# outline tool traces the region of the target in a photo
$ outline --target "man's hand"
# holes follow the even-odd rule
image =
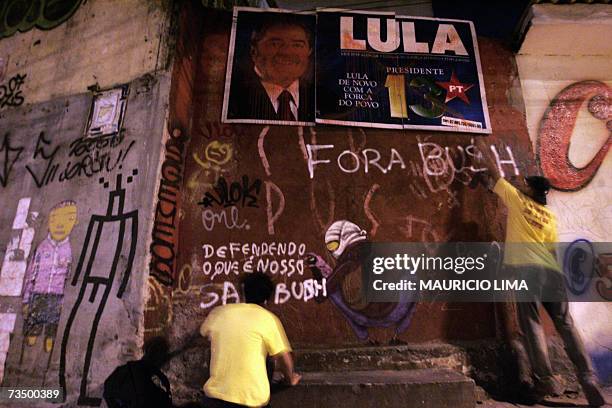
[[[288,377],[281,373],[281,374],[277,376],[275,380],[274,380],[276,384],[282,384],[284,387],[289,386],[294,386],[298,384],[302,378],[302,375],[294,372],[291,377]]]
[[[294,372],[294,368],[293,359],[290,352],[286,352],[278,354],[274,357],[280,370],[283,375],[284,380],[286,384],[293,386],[298,384],[302,377],[299,373]]]
[[[298,384],[302,378],[301,374],[296,373],[294,372],[292,377],[290,378],[292,379],[285,379],[289,385],[294,386]]]
[[[488,169],[485,175],[488,178],[489,186],[491,190],[497,181],[501,177],[496,161],[492,156],[489,144],[488,145],[484,136],[480,136],[475,138],[473,144],[476,148],[480,154],[481,159],[482,157],[481,164]]]

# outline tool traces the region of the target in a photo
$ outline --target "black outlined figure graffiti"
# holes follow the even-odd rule
[[[88,388],[93,351],[98,327],[109,296],[115,284],[115,277],[119,272],[123,272],[116,293],[116,298],[122,298],[130,277],[136,249],[138,234],[138,209],[124,213],[125,199],[125,190],[122,186],[122,175],[118,174],[116,180],[116,188],[109,193],[109,200],[105,215],[92,215],[90,220],[78,263],[71,285],[76,286],[82,276],[81,285],[78,295],[67,321],[62,340],[60,360],[59,383],[65,400],[68,391],[66,383],[66,363],[68,350],[75,350],[84,326],[91,322],[88,342],[83,362],[78,401],[78,405],[97,406],[101,405],[101,398],[90,395]],[[105,246],[106,254],[102,259],[96,259],[101,244]],[[138,170],[133,170],[132,175],[127,178],[127,184],[132,182]],[[99,182],[108,188],[109,182],[100,177]],[[126,255],[124,245],[128,244],[129,249]],[[120,260],[125,263],[125,267],[119,266]],[[114,252],[111,246],[115,241]],[[93,320],[89,314],[94,313]],[[76,320],[80,323],[75,325]],[[77,332],[71,336],[73,331]]]
[[[18,159],[25,147],[12,147],[10,141],[10,135],[6,133],[2,142],[0,146],[0,158],[4,157],[3,158],[2,163],[0,167],[0,185],[5,188],[8,184],[9,177],[12,170],[14,164]]]

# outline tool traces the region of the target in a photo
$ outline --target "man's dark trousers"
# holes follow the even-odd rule
[[[521,298],[517,305],[519,322],[530,361],[532,369],[538,381],[548,381],[552,379],[553,373],[549,357],[546,339],[540,317],[539,308],[541,304],[549,315],[563,341],[566,352],[573,364],[580,379],[594,376],[593,368],[580,335],[575,328],[573,320],[569,312],[569,306],[565,289],[564,277],[560,272],[531,265],[513,268],[517,276],[527,280],[530,290],[528,299]]]

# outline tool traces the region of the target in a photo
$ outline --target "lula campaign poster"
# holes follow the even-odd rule
[[[314,53],[314,43],[316,16],[312,13],[295,13],[284,10],[235,7],[230,41],[222,118],[226,123],[245,123],[295,125],[313,125],[315,117]]]
[[[458,132],[491,133],[491,128],[482,76],[474,26],[468,21],[399,16],[386,13],[373,13],[334,10],[317,12],[316,123],[384,128],[440,130]]]

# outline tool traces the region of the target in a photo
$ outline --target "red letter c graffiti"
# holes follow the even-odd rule
[[[612,89],[604,83],[597,81],[583,81],[571,85],[561,91],[551,103],[541,122],[536,151],[539,165],[544,175],[548,178],[555,189],[566,191],[574,191],[579,190],[586,186],[594,176],[605,158],[612,141],[612,136],[609,137],[599,151],[585,167],[578,168],[573,165],[569,158],[569,149],[578,113],[584,102],[588,99],[588,110],[595,118],[606,121],[608,131],[612,131]]]

